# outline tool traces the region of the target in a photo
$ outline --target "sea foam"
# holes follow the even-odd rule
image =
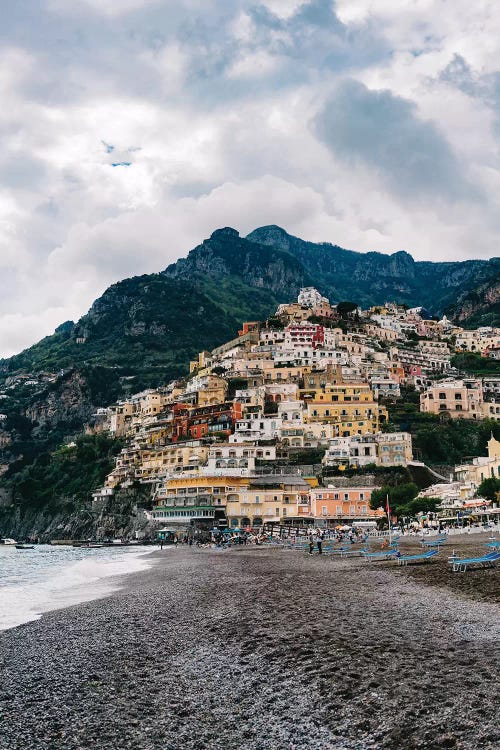
[[[40,618],[43,613],[75,604],[104,597],[119,588],[119,582],[112,577],[144,570],[152,565],[148,554],[155,548],[133,547],[90,549],[41,545],[32,550],[19,551],[12,547],[0,547],[0,630],[5,630]]]

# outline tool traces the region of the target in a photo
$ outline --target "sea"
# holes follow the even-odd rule
[[[106,596],[119,588],[117,576],[147,569],[152,563],[149,556],[156,548],[143,546],[91,548],[64,546],[37,545],[31,550],[17,550],[14,546],[0,544],[0,630],[5,630],[39,618],[46,612]]]

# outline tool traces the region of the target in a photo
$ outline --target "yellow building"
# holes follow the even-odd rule
[[[480,419],[484,416],[482,410],[483,398],[482,383],[480,379],[470,379],[451,381],[442,381],[433,385],[420,395],[420,411],[427,413],[438,414],[444,413],[454,419],[460,418],[467,419]]]
[[[296,303],[292,303],[290,304],[283,304],[279,305],[276,315],[283,323],[293,323],[308,320],[313,314],[313,310],[307,306]]]
[[[299,392],[301,397],[306,403],[305,422],[316,422],[334,425],[336,434],[345,437],[356,434],[374,433],[379,432],[381,424],[387,420],[388,416],[387,410],[378,404],[369,385],[364,383],[343,383],[334,384],[327,383],[323,389],[304,389]]]
[[[211,375],[207,377],[207,382],[197,391],[197,406],[204,406],[225,403],[228,386],[227,381],[219,377]]]
[[[203,475],[181,475],[167,480],[158,489],[155,496],[155,506],[152,512],[153,520],[188,525],[192,522],[214,518],[220,520],[224,517],[231,528],[251,527],[258,528],[267,523],[283,524],[297,520],[304,516],[302,509],[310,506],[309,494],[311,487],[310,483],[300,476],[269,476],[257,477],[224,475],[217,476],[204,473]]]
[[[155,492],[155,506],[151,513],[153,520],[166,524],[188,527],[194,524],[202,524],[210,527],[214,525],[226,526],[226,505],[228,496],[237,495],[242,489],[248,485],[248,479],[242,476],[214,476],[195,474],[190,476],[184,475],[166,480]]]
[[[471,483],[477,487],[484,480],[490,478],[500,478],[500,442],[494,439],[493,434],[488,442],[488,456],[475,458],[470,464],[464,464],[455,467],[455,478],[464,483]]]
[[[198,355],[197,359],[190,361],[189,369],[190,373],[203,370],[210,367],[212,362],[212,358],[210,352],[206,351],[201,351]]]
[[[228,494],[226,498],[226,510],[229,528],[242,528],[249,527],[258,528],[267,523],[280,524],[290,523],[300,518],[300,509],[309,505],[310,484],[303,478],[298,476],[287,476],[275,475],[273,476],[253,477],[247,480],[247,486]]]
[[[142,450],[135,472],[135,478],[144,481],[150,481],[163,475],[195,470],[206,463],[208,456],[209,448],[196,442],[188,444],[174,444],[153,450]]]
[[[167,396],[157,391],[149,391],[142,396],[139,402],[139,410],[142,416],[145,416],[158,414],[164,410],[168,402]]]
[[[127,433],[130,427],[132,419],[137,410],[135,405],[130,402],[119,403],[119,404],[113,408],[110,418],[110,432],[117,437],[122,437]]]

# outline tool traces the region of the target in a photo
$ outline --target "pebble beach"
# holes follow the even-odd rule
[[[41,619],[0,633],[0,749],[5,750],[78,750],[89,747],[99,750],[245,750],[409,750],[441,748],[497,750],[500,745],[498,711],[500,652],[500,570],[481,570],[455,575],[448,570],[445,549],[433,563],[400,569],[394,562],[368,563],[359,558],[345,560],[287,550],[246,547],[226,550],[176,548],[155,552],[153,568],[122,579],[120,590],[108,597],[45,614]],[[453,540],[459,556],[482,551],[483,538]]]

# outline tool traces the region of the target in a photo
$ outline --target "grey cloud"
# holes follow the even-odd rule
[[[439,74],[436,80],[454,87],[470,97],[480,100],[495,112],[497,116],[494,125],[495,134],[500,136],[500,70],[483,74],[478,73],[474,70],[463,56],[456,53],[446,67]]]
[[[442,70],[438,76],[438,80],[456,87],[468,95],[476,96],[480,87],[478,79],[473,73],[472,69],[463,56],[456,53],[446,67]]]
[[[117,16],[104,16],[78,2],[70,5],[65,13],[57,13],[47,1],[29,3],[10,3],[2,15],[0,46],[24,48],[35,56],[38,64],[23,85],[23,93],[32,100],[55,105],[85,100],[89,94],[104,96],[120,90],[126,95],[137,96],[157,102],[165,99],[163,75],[148,59],[160,54],[169,44],[178,43],[186,57],[188,84],[179,97],[198,108],[222,107],[228,100],[277,90],[310,81],[318,74],[358,69],[372,61],[390,57],[390,48],[370,22],[348,28],[338,20],[332,0],[311,0],[303,3],[291,17],[282,19],[254,0],[208,0],[194,9],[182,0],[156,4]],[[279,71],[241,81],[233,79],[227,74],[240,56],[257,52],[267,52],[279,62]],[[254,29],[251,39],[242,44],[232,34],[231,25],[243,10],[252,18]]]
[[[4,187],[14,190],[18,189],[35,190],[41,187],[47,174],[47,165],[41,160],[28,154],[16,152],[13,152],[0,159],[0,184]]]
[[[341,22],[335,12],[335,4],[330,0],[310,0],[300,6],[292,16],[286,19],[279,19],[271,13],[258,7],[250,11],[257,28],[257,43],[264,46],[290,60],[295,69],[311,68],[317,71],[335,71],[361,67],[376,59],[379,60],[390,57],[390,49],[377,30],[368,22],[348,28]],[[283,37],[276,40],[276,31],[283,31]]]
[[[473,199],[478,198],[478,190],[463,177],[463,166],[438,128],[431,122],[420,119],[413,102],[394,95],[389,90],[371,90],[355,80],[346,80],[338,86],[314,121],[313,128],[318,136],[337,158],[353,164],[361,164],[375,170],[393,193],[407,198],[430,199],[443,198],[448,200]]]

